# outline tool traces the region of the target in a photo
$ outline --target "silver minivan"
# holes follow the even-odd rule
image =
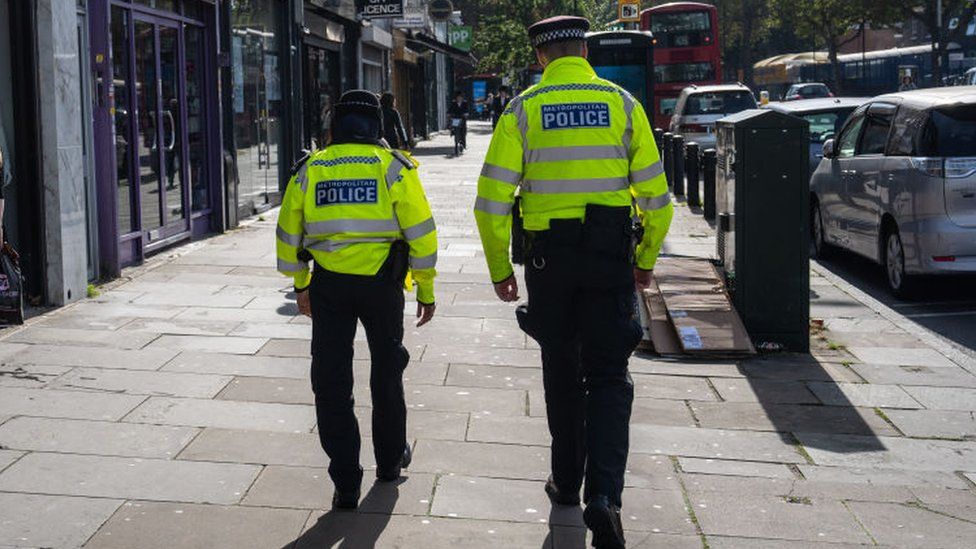
[[[976,273],[976,87],[951,87],[910,91],[876,97],[857,109],[850,117],[836,139],[824,144],[824,157],[811,179],[811,226],[814,255],[824,255],[833,246],[845,248],[883,265],[889,287],[896,294],[904,294],[910,287],[913,275]]]

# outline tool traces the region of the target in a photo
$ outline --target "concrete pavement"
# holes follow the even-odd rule
[[[442,136],[420,147],[421,172],[439,227],[438,318],[422,330],[407,327],[406,341],[413,358],[405,374],[414,463],[399,485],[373,485],[367,472],[362,508],[356,513],[328,513],[331,489],[316,435],[308,376],[310,326],[297,313],[287,280],[274,273],[274,213],[221,236],[175,250],[127,272],[97,297],[34,319],[25,328],[0,332],[0,547],[183,548],[461,547],[470,548],[582,548],[587,543],[579,509],[551,508],[541,488],[549,468],[538,348],[517,329],[512,306],[495,300],[470,212],[489,127],[472,122],[467,155],[449,159],[450,139]],[[731,548],[971,547],[976,535],[976,368],[931,346],[924,334],[862,302],[841,280],[813,272],[812,317],[824,320],[825,331],[814,331],[812,355],[773,355],[746,361],[677,362],[638,356],[631,361],[636,391],[624,516],[630,547]],[[708,226],[681,204],[665,252],[708,256],[715,250]],[[364,434],[363,465],[371,468],[367,348],[361,331],[356,346],[356,400]]]

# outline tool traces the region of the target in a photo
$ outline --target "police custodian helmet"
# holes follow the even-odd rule
[[[335,106],[335,116],[333,120],[333,142],[338,144],[351,142],[366,143],[375,143],[382,134],[382,113],[380,103],[376,95],[366,90],[351,90],[342,94]]]
[[[585,18],[573,16],[557,16],[537,22],[529,27],[528,34],[533,47],[537,48],[552,43],[565,41],[584,40],[586,32],[590,29],[590,22]]]

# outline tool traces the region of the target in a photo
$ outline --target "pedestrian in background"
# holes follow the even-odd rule
[[[514,98],[498,121],[480,178],[474,212],[496,294],[504,302],[519,300],[519,287],[508,255],[517,190],[524,235],[528,305],[516,309],[520,327],[541,346],[547,419],[552,440],[551,457],[552,475],[544,487],[553,504],[578,506],[585,476],[583,520],[592,532],[594,547],[616,549],[626,547],[619,513],[629,446],[629,424],[634,393],[627,362],[643,334],[635,315],[635,288],[645,289],[674,213],[665,177],[646,112],[628,91],[598,77],[586,59],[586,18],[558,17],[536,23],[528,30],[540,64],[545,67],[541,82]],[[639,228],[632,223],[635,213],[643,222]]]
[[[402,376],[410,357],[403,343],[404,280],[417,282],[417,327],[428,323],[435,314],[434,283],[438,244],[434,221],[413,161],[404,153],[386,148],[381,139],[382,111],[376,95],[363,89],[343,93],[335,107],[330,146],[311,155],[297,166],[285,192],[278,223],[276,244],[279,272],[293,277],[299,312],[312,318],[312,355],[311,378],[321,445],[330,458],[329,474],[334,483],[333,509],[353,509],[358,506],[363,470],[360,464],[360,433],[353,405],[353,343],[359,321],[365,328],[371,359],[372,432],[377,480],[394,482],[412,459],[406,436],[406,412]]]
[[[408,150],[411,146],[403,124],[400,114],[396,109],[396,100],[394,94],[385,91],[380,98],[383,116],[383,134],[389,146],[394,149]]]
[[[501,86],[498,91],[498,94],[491,103],[492,127],[496,127],[499,119],[511,101],[509,88],[506,86]]]

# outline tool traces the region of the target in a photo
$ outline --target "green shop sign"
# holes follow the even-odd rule
[[[459,26],[451,25],[449,31],[449,44],[452,46],[464,51],[470,51],[472,47],[472,38],[473,32],[471,26]]]

